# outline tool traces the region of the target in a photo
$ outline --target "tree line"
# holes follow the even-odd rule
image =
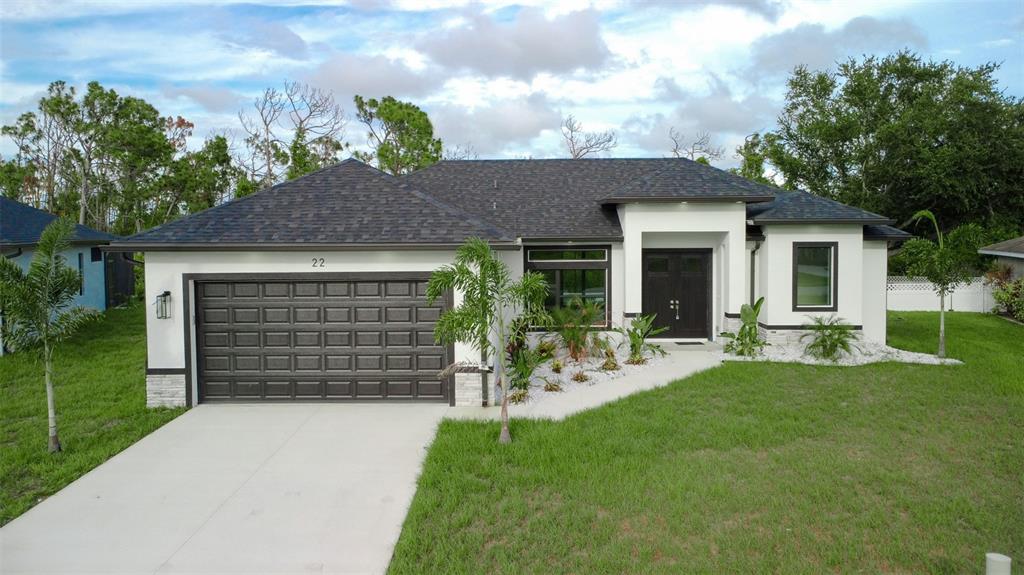
[[[209,136],[198,150],[186,146],[196,126],[181,116],[164,116],[144,99],[121,95],[92,81],[82,94],[62,81],[52,83],[36,108],[1,129],[17,151],[0,163],[0,190],[5,195],[101,230],[130,234],[300,176],[337,162],[346,153],[392,174],[405,174],[443,159],[476,158],[471,145],[447,147],[436,137],[429,116],[415,104],[391,98],[354,98],[355,113],[351,119],[331,93],[296,81],[262,91],[250,107],[239,112],[239,138],[228,132]],[[1020,233],[1024,218],[1024,102],[1005,94],[996,81],[997,63],[965,68],[950,62],[929,62],[905,50],[882,58],[850,59],[831,71],[797,67],[788,80],[785,104],[773,130],[751,134],[735,151],[741,165],[731,171],[752,180],[810,192],[895,218],[905,228],[919,209],[930,209],[948,230],[970,222],[984,228],[990,237],[1000,239]],[[567,156],[577,158],[610,153],[619,144],[615,130],[587,132],[572,114],[563,117],[559,127]],[[708,132],[697,132],[691,140],[671,126],[666,141],[667,155],[708,163],[720,160],[725,152]],[[354,150],[345,137],[353,119],[365,138],[366,150]]]

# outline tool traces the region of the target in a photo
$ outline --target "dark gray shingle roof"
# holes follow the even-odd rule
[[[1001,255],[1009,257],[1015,257],[1020,259],[1024,259],[1024,236],[1011,239],[984,247],[979,249],[979,253],[990,255]]]
[[[11,199],[0,196],[0,245],[13,247],[20,246],[31,246],[37,244],[43,231],[57,216],[48,212],[26,205]],[[71,243],[88,245],[93,244],[106,244],[119,238],[117,236],[81,225],[76,223],[75,233]]]
[[[863,237],[867,240],[879,240],[900,241],[909,239],[914,236],[909,233],[894,227],[887,225],[865,225],[863,229]]]
[[[215,244],[222,247],[251,244],[283,245],[434,244],[456,244],[474,236],[497,242],[513,240],[507,233],[435,198],[403,185],[395,178],[355,160],[345,161],[254,194],[154,228],[128,238],[116,245],[124,248],[155,244]]]
[[[886,225],[892,223],[891,219],[803,191],[790,191],[776,190],[775,199],[769,202],[749,204],[747,208],[747,218],[757,224],[834,223],[850,223]]]
[[[655,159],[587,159],[443,161],[404,177],[405,182],[486,219],[501,223],[519,236],[529,238],[593,238],[620,237],[622,233],[613,204],[624,201],[708,199],[713,200],[748,198],[752,200],[768,200],[774,190],[721,170],[680,158],[659,158]]]

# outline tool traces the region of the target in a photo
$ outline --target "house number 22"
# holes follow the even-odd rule
[[[325,268],[325,258],[318,258],[314,257],[313,259],[312,257],[312,267],[315,268]]]

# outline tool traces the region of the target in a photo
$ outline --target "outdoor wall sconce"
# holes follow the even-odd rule
[[[168,319],[171,315],[171,310],[170,306],[171,294],[168,290],[158,295],[155,300],[153,305],[156,307],[156,317],[159,319]]]

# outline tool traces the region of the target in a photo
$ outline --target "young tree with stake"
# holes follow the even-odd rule
[[[82,278],[77,271],[65,265],[61,253],[70,247],[70,240],[74,232],[74,224],[67,220],[57,219],[44,230],[27,274],[10,259],[0,257],[0,308],[4,313],[3,340],[19,351],[39,351],[43,359],[48,413],[48,447],[50,452],[62,451],[58,433],[54,393],[53,354],[56,346],[65,340],[94,315],[95,311],[70,306],[81,285]]]

